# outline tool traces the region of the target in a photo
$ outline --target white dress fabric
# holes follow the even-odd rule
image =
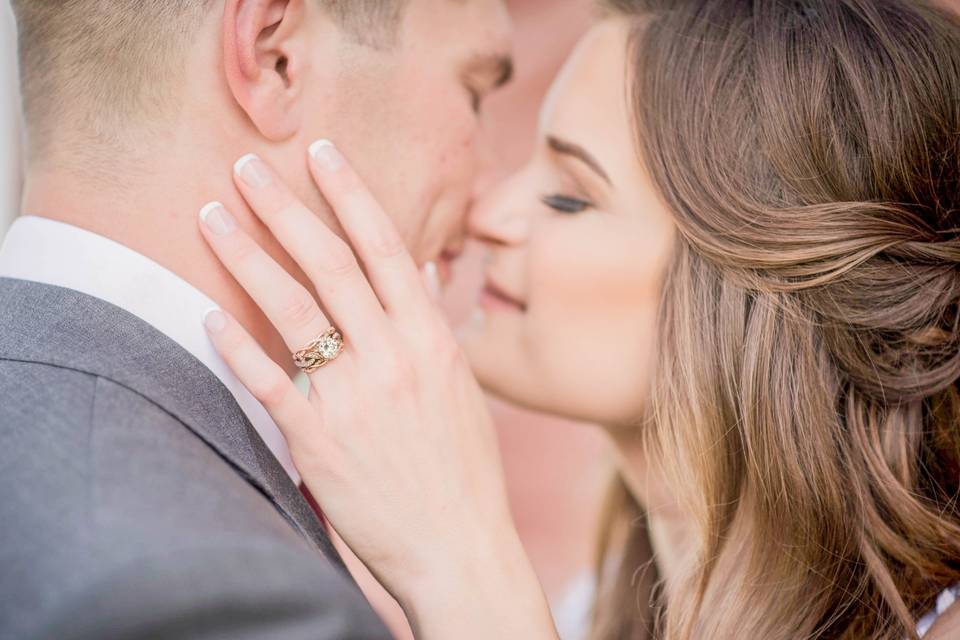
[[[553,604],[552,608],[556,626],[560,640],[587,640],[589,633],[593,603],[596,591],[596,582],[592,573],[584,572],[568,587],[563,597]]]

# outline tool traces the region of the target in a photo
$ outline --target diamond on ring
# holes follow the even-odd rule
[[[331,336],[323,336],[317,345],[317,350],[322,357],[328,360],[335,358],[339,353],[342,346],[342,340],[339,335],[333,335]]]
[[[293,359],[296,365],[306,373],[313,373],[338,357],[343,350],[344,346],[343,337],[337,329],[332,327],[313,340],[303,349],[293,354]]]

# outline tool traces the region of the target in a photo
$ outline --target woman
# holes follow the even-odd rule
[[[545,103],[538,149],[528,165],[473,213],[473,228],[492,250],[484,316],[456,346],[388,220],[332,143],[313,145],[310,165],[366,271],[365,279],[348,247],[296,201],[276,175],[258,189],[237,181],[248,202],[311,277],[328,315],[313,327],[293,326],[272,312],[294,284],[241,234],[204,234],[295,350],[334,322],[350,339],[335,363],[311,373],[311,397],[304,399],[231,318],[214,311],[206,320],[214,344],[283,428],[300,471],[340,534],[405,608],[418,638],[554,638],[548,610],[508,515],[489,418],[466,361],[486,388],[523,405],[603,424],[621,452],[620,476],[596,610],[594,638],[788,638],[897,639],[925,634],[938,609],[946,611],[927,638],[957,637],[958,606],[948,607],[960,578],[960,184],[960,25],[945,13],[913,2],[688,0],[683,2],[617,1],[580,44]],[[656,565],[640,565],[652,543]]]

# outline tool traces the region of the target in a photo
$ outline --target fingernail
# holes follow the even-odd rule
[[[432,298],[436,300],[440,298],[442,291],[442,287],[439,274],[439,269],[434,261],[427,261],[421,269],[421,275],[427,289]]]
[[[209,309],[204,316],[204,324],[208,331],[212,333],[219,333],[227,326],[227,318],[225,314],[218,309]]]
[[[253,188],[261,188],[267,186],[270,182],[270,175],[265,164],[254,154],[247,154],[238,160],[234,166],[234,170],[236,174],[244,183]]]
[[[313,143],[309,148],[309,153],[324,170],[333,172],[338,170],[344,165],[344,159],[333,143],[326,139],[322,139]]]
[[[237,226],[234,218],[226,210],[220,202],[211,202],[202,208],[200,212],[201,219],[204,223],[215,235],[222,236],[226,235],[235,230]]]

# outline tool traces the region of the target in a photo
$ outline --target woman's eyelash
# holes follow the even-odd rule
[[[558,194],[544,196],[541,200],[548,207],[560,212],[572,214],[582,212],[592,207],[591,203],[580,199]]]

